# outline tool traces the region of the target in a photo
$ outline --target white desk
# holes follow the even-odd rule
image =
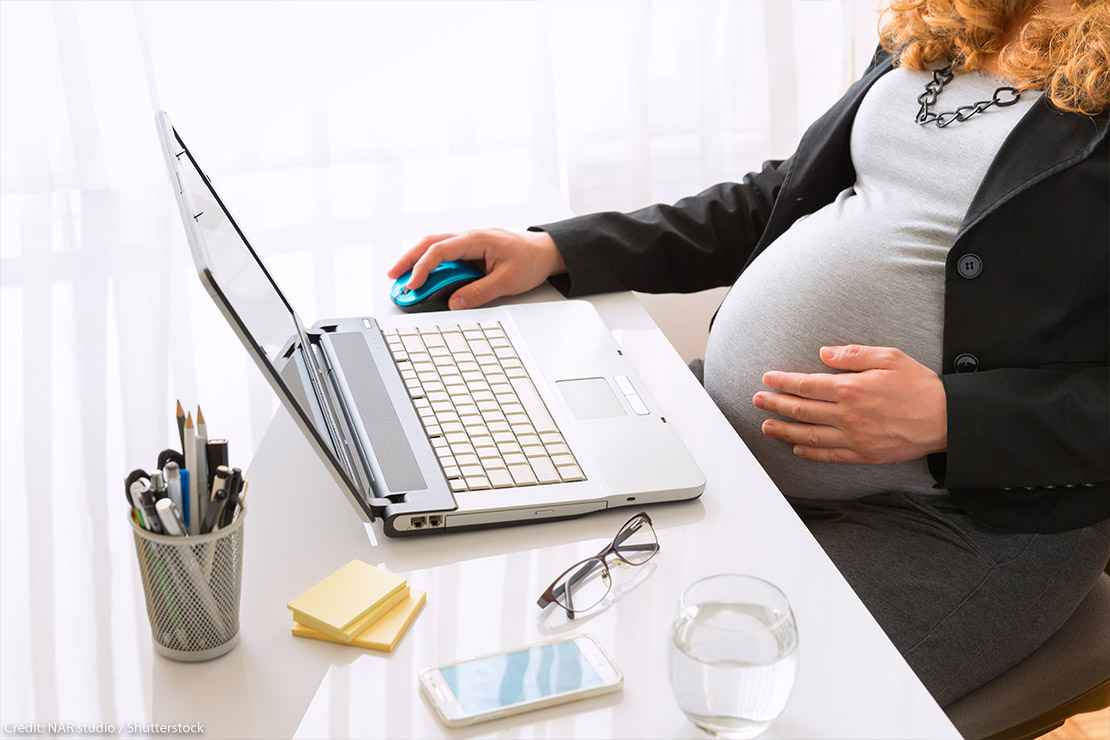
[[[250,470],[251,508],[248,521],[240,645],[226,657],[207,664],[182,664],[151,657],[152,718],[165,722],[204,722],[211,737],[409,737],[489,735],[539,737],[669,737],[697,735],[671,698],[667,665],[669,626],[682,588],[700,576],[728,570],[756,574],[778,584],[790,598],[800,628],[801,660],[797,684],[786,712],[772,728],[769,737],[954,737],[958,734],[634,298],[630,294],[601,296],[593,301],[708,476],[708,485],[700,501],[651,507],[662,550],[642,579],[601,613],[572,625],[600,640],[626,675],[623,693],[448,733],[438,725],[417,691],[416,672],[444,661],[511,647],[568,630],[560,615],[541,615],[534,602],[543,587],[568,564],[597,550],[636,509],[618,510],[575,520],[394,541],[377,534],[375,545],[287,415],[276,416]],[[353,557],[409,574],[413,585],[429,593],[427,606],[392,656],[291,637],[287,599]],[[549,287],[529,300],[556,298]]]

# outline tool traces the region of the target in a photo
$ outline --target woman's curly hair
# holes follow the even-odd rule
[[[982,68],[984,57],[998,53],[998,74],[1020,89],[1043,89],[1047,98],[1060,110],[1095,116],[1110,106],[1110,0],[1072,0],[1070,11],[1043,9],[1039,0],[891,0],[882,17],[880,33],[881,44],[902,66],[920,71],[951,60],[956,70],[970,71]],[[1017,40],[1003,45],[1006,28],[1016,19],[1028,17]]]

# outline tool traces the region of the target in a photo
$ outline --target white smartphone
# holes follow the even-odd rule
[[[427,670],[419,674],[421,688],[434,707],[441,721],[449,727],[459,727],[620,690],[623,676],[593,639],[584,634],[562,640],[539,643],[510,652],[479,657]]]

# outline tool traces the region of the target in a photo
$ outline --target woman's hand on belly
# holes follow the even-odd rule
[[[847,372],[835,373],[803,373],[767,371],[762,382],[775,391],[758,391],[753,397],[753,405],[792,420],[769,419],[763,422],[761,433],[793,445],[793,454],[810,460],[841,463],[893,463],[916,459],[947,448],[946,394],[939,375],[898,349],[857,345],[821,347],[820,360],[831,368]]]

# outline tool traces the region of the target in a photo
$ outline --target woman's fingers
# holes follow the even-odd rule
[[[430,247],[434,244],[457,235],[453,233],[440,233],[423,237],[418,244],[406,251],[387,273],[389,278],[396,279],[410,269],[426,251]]]
[[[810,399],[783,393],[760,391],[753,396],[753,405],[759,408],[800,421],[833,425],[840,419],[840,410],[835,403]]]
[[[484,258],[484,244],[481,235],[477,233],[469,233],[460,235],[452,236],[429,246],[414,264],[408,286],[413,289],[419,288],[424,283],[432,269],[444,261],[460,259],[471,259],[476,260]]]
[[[791,423],[773,419],[768,419],[763,422],[761,430],[764,435],[796,445],[817,448],[838,448],[848,443],[844,432],[834,427],[821,425]]]
[[[779,391],[796,396],[825,401],[838,401],[837,390],[837,385],[845,382],[843,376],[838,374],[818,373],[804,373],[773,371],[769,371],[763,374],[762,382],[766,385]]]
[[[503,268],[496,268],[484,277],[460,288],[450,297],[449,306],[452,310],[458,310],[478,307],[509,293],[506,277],[508,271]]]
[[[867,464],[872,462],[856,451],[844,448],[824,448],[795,445],[793,449],[793,454],[802,458],[820,462],[833,463]]]

